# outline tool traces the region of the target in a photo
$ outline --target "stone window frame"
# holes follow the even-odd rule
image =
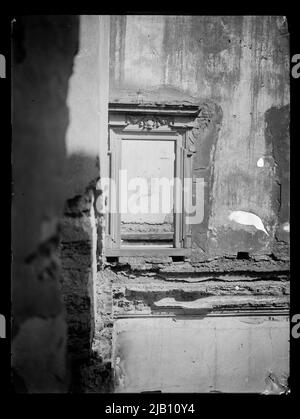
[[[177,174],[182,179],[192,176],[192,161],[195,148],[191,141],[191,132],[199,112],[199,105],[160,105],[109,103],[109,117],[108,154],[110,161],[110,177],[118,183],[118,172],[120,168],[121,154],[121,140],[127,138],[143,140],[151,139],[156,140],[170,140],[176,142],[175,165],[175,178]],[[108,257],[129,256],[155,256],[159,255],[172,256],[189,256],[191,252],[191,226],[185,223],[185,214],[175,214],[174,225],[174,247],[168,248],[147,248],[142,246],[126,248],[121,246],[120,223],[120,213],[112,214],[109,210],[106,219],[104,255]],[[110,199],[108,199],[108,208],[110,208]],[[117,186],[117,197],[119,191]]]

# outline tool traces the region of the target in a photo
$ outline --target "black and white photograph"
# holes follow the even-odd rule
[[[198,416],[196,403],[151,404],[151,399],[164,394],[250,394],[289,398],[293,390],[291,383],[291,340],[300,338],[300,316],[290,311],[290,226],[290,105],[291,78],[296,85],[300,72],[300,54],[291,55],[289,16],[272,14],[217,15],[130,12],[117,14],[17,15],[11,18],[11,57],[9,63],[1,54],[1,78],[11,75],[11,319],[1,314],[1,337],[11,343],[11,392],[19,394],[113,394],[104,410],[104,414]],[[114,402],[114,397],[126,393],[148,398],[147,406]]]

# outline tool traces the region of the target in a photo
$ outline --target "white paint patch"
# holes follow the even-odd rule
[[[283,224],[283,229],[284,231],[289,233],[290,231],[290,224],[291,223],[287,222]]]
[[[257,164],[258,167],[264,167],[264,158],[262,157],[258,159]]]
[[[241,211],[232,211],[230,215],[229,216],[229,220],[234,221],[240,224],[245,225],[251,225],[255,227],[259,230],[263,231],[268,235],[269,235],[265,228],[261,218],[254,214],[249,212]]]

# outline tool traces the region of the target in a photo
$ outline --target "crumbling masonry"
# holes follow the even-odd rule
[[[289,232],[289,60],[287,23],[285,17],[118,16],[81,16],[76,17],[44,17],[20,18],[15,36],[14,101],[15,232],[14,253],[14,323],[13,360],[16,390],[28,392],[182,392],[286,392],[288,387]],[[153,255],[107,257],[105,253],[106,219],[100,208],[99,180],[109,174],[108,141],[113,110],[118,108],[132,109],[144,108],[146,113],[170,109],[191,110],[190,151],[193,155],[193,178],[205,178],[205,208],[203,223],[191,226],[190,253],[184,257]],[[50,55],[41,54],[46,47]]]

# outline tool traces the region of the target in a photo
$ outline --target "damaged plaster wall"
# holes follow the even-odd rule
[[[273,189],[273,200],[275,209],[278,214],[278,221],[275,236],[275,242],[273,248],[273,253],[278,259],[289,258],[290,228],[290,147],[289,129],[290,109],[289,105],[282,107],[273,107],[268,110],[265,115],[265,132],[267,155],[271,156],[275,166],[275,176],[276,182]],[[268,158],[265,163],[268,164]]]
[[[99,325],[97,292],[97,258],[101,251],[102,242],[101,219],[97,214],[96,202],[98,197],[96,185],[101,176],[105,176],[105,168],[107,164],[103,159],[107,147],[102,137],[107,138],[108,74],[108,37],[109,20],[106,16],[80,15],[79,50],[74,62],[74,68],[70,83],[67,101],[70,111],[70,122],[66,136],[67,162],[65,181],[68,193],[63,216],[60,220],[60,257],[63,273],[60,285],[66,308],[68,328],[68,351],[71,374],[70,391],[75,392],[95,391],[100,392],[106,389],[106,379],[110,373],[110,365],[104,362],[101,350],[95,341],[104,326]],[[101,147],[102,155],[98,154]]]
[[[80,369],[82,363],[90,358],[93,338],[94,334],[95,312],[95,294],[94,290],[96,274],[96,223],[93,210],[93,191],[89,189],[89,192],[83,195],[67,201],[65,208],[64,215],[60,222],[61,241],[60,242],[60,256],[62,268],[61,292],[63,296],[66,309],[66,316],[68,328],[68,351],[70,366],[72,373],[72,381],[71,388],[73,389],[80,384],[80,375],[78,376]]]
[[[21,16],[16,18],[13,25],[12,104],[12,156],[13,178],[12,227],[12,354],[13,385],[16,392],[41,393],[65,392],[68,388],[68,373],[66,361],[67,328],[63,304],[59,288],[62,273],[58,256],[59,235],[58,228],[58,219],[62,213],[66,194],[64,183],[64,172],[66,161],[65,134],[70,119],[66,102],[69,79],[72,72],[73,60],[78,48],[78,18],[74,16]]]
[[[205,178],[205,211],[203,223],[192,226],[192,256],[181,263],[168,257],[119,258],[118,262],[104,265],[104,276],[111,279],[114,324],[112,340],[115,391],[231,391],[272,392],[271,388],[277,379],[281,383],[274,392],[284,392],[287,387],[288,367],[288,321],[283,317],[289,310],[289,194],[289,35],[285,16],[111,16],[110,63],[110,101],[114,103],[173,104],[198,104],[200,111],[192,133],[195,149],[192,176]],[[218,321],[231,323],[232,346],[228,353],[236,355],[229,359],[208,356],[211,348],[230,347],[227,336],[218,327]],[[194,354],[195,339],[185,349],[183,342],[198,333],[206,333],[210,344],[199,354]],[[241,312],[257,313],[257,320],[246,319],[241,333],[239,319],[222,317],[223,313]],[[228,365],[244,373],[230,377],[226,369]],[[157,376],[152,380],[147,365],[156,366]],[[147,333],[156,335],[154,345],[147,345]],[[178,323],[183,323],[190,331],[183,337]],[[164,333],[173,339],[171,347],[163,337]],[[274,321],[260,313],[274,313]],[[189,368],[197,373],[190,381]],[[221,315],[214,324],[210,316]],[[275,348],[278,353],[267,356]],[[256,329],[255,321],[263,327]]]
[[[286,123],[279,136],[277,127],[276,142],[283,136],[288,136],[288,118],[286,107],[289,103],[289,38],[286,18],[278,16],[132,16],[111,16],[110,87],[117,92],[123,89],[134,91],[150,90],[160,86],[176,88],[200,100],[211,100],[221,107],[223,116],[215,152],[213,181],[208,192],[207,199],[211,199],[209,214],[208,247],[205,246],[205,237],[198,232],[198,247],[201,241],[203,249],[213,255],[236,254],[239,250],[255,254],[272,253],[274,238],[278,222],[283,223],[281,229],[289,223],[288,214],[284,221],[279,220],[278,196],[274,192],[278,181],[274,153],[280,154],[279,160],[289,159],[288,152],[277,146],[270,147],[265,128],[271,108]],[[240,222],[231,214],[235,211],[244,211],[244,221]],[[252,216],[258,217],[268,234],[251,221]],[[288,199],[286,193],[279,198],[284,201]]]
[[[216,258],[203,262],[173,262],[171,258],[154,257],[142,258],[119,258],[118,262],[104,268],[105,276],[110,277],[112,285],[114,325],[112,339],[114,379],[114,391],[119,392],[248,392],[272,394],[288,392],[289,360],[289,324],[288,319],[290,292],[288,261],[277,261],[268,257],[258,256],[247,260],[237,260],[233,257]],[[156,365],[154,374],[152,365]]]
[[[181,112],[193,106],[195,114],[188,118],[185,122],[190,124],[190,128],[186,134],[187,138],[186,143],[186,154],[192,160],[191,169],[191,175],[193,183],[193,205],[197,207],[197,217],[202,219],[201,223],[197,223],[193,220],[194,214],[191,218],[193,221],[191,227],[191,237],[186,238],[189,243],[187,246],[192,248],[192,258],[199,260],[205,260],[209,254],[208,241],[209,218],[212,208],[212,199],[213,171],[215,156],[220,130],[222,124],[223,114],[221,107],[211,100],[200,100],[181,91],[180,89],[168,86],[149,89],[140,89],[136,91],[125,88],[117,89],[113,87],[110,91],[109,100],[112,105],[123,103],[138,106],[142,103],[143,105],[156,108],[155,111],[173,106],[179,106]],[[198,179],[204,184],[204,199],[202,203],[202,197],[197,196],[197,203],[195,197],[195,186]],[[151,163],[151,153],[147,153],[147,158]],[[152,174],[154,178],[158,176],[152,168]],[[112,122],[114,118],[112,113],[109,120]],[[138,219],[139,215],[135,214],[133,218]],[[152,164],[157,164],[157,157]],[[164,229],[168,223],[162,226]],[[136,227],[141,227],[137,223]]]
[[[255,316],[227,317],[213,316],[202,318],[192,318],[187,314],[179,318],[175,317],[135,319],[124,318],[116,320],[115,333],[116,337],[115,350],[116,392],[129,393],[153,392],[172,393],[259,393],[272,394],[285,393],[287,387],[288,353],[287,341],[289,334],[287,315],[274,318],[267,316]],[[277,387],[271,381],[274,376],[278,381]],[[153,360],[159,363],[159,367],[153,368]]]
[[[58,278],[66,308],[67,327],[62,319],[63,352],[68,348],[71,376],[69,390],[76,392],[103,392],[114,391],[111,363],[116,361],[116,318],[130,314],[151,315],[158,312],[185,314],[187,302],[209,312],[222,309],[287,310],[289,304],[288,259],[273,250],[272,241],[279,223],[287,223],[287,212],[280,214],[285,203],[277,204],[278,199],[287,200],[287,193],[279,195],[277,184],[288,185],[284,173],[277,170],[275,163],[286,165],[287,154],[276,144],[288,130],[288,52],[286,24],[283,18],[269,17],[235,17],[111,16],[110,78],[108,75],[108,18],[103,16],[80,16],[79,47],[70,81],[67,102],[70,112],[66,141],[65,202],[64,214],[60,219],[60,244],[57,235],[46,250],[60,259],[63,274]],[[147,89],[149,93],[160,84],[167,90],[160,89],[164,100],[164,92],[168,91],[173,101],[181,101],[188,93],[198,105],[202,105],[198,123],[201,133],[196,139],[195,176],[206,177],[206,213],[204,223],[193,229],[193,243],[198,253],[184,262],[175,262],[169,257],[121,259],[114,264],[105,263],[102,257],[102,217],[96,209],[96,187],[98,179],[107,175],[107,110],[109,81],[117,97],[122,90]],[[237,252],[250,252],[250,260],[236,260]],[[278,129],[274,115],[278,111],[283,125]],[[287,237],[276,233],[280,247]],[[154,357],[153,361],[159,369],[159,360]]]

